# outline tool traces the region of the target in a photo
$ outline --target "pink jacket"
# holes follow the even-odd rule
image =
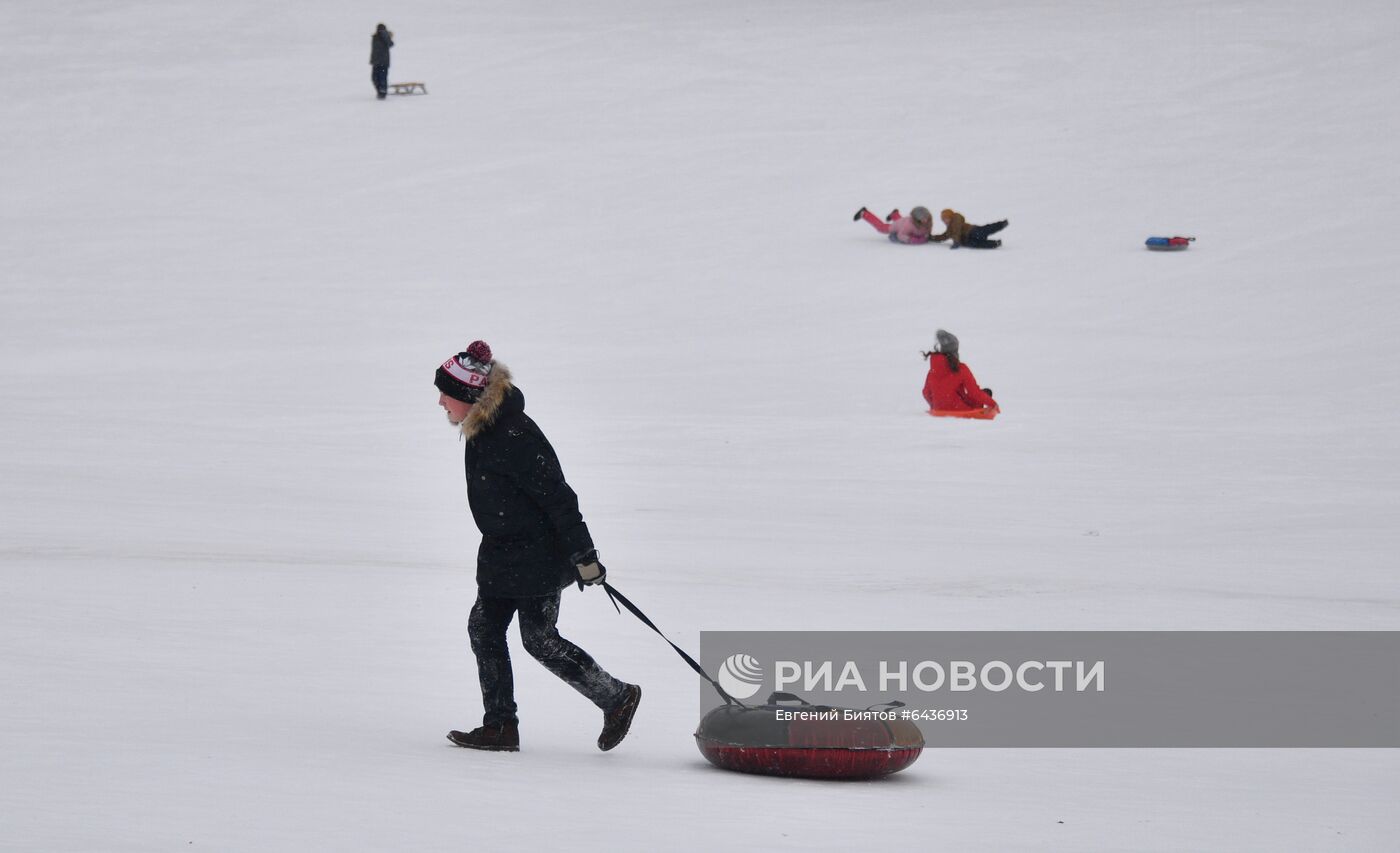
[[[903,217],[890,224],[890,234],[891,238],[905,244],[922,244],[928,242],[931,230],[927,227],[921,227],[910,217]]]

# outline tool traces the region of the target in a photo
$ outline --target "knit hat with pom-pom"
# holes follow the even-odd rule
[[[487,343],[478,339],[461,352],[446,361],[436,370],[434,384],[444,394],[462,402],[475,403],[489,382],[494,362],[491,349]]]

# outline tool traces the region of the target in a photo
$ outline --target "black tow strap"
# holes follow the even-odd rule
[[[710,683],[727,704],[732,704],[744,707],[743,703],[728,694],[689,654],[674,643],[638,608],[604,579],[601,585],[620,614],[621,610],[619,603],[665,640],[692,669]]]

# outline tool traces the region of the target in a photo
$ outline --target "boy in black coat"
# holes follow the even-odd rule
[[[517,613],[525,651],[604,711],[604,726],[597,743],[600,749],[611,750],[625,736],[640,699],[640,687],[615,680],[581,649],[561,636],[556,628],[562,589],[573,583],[583,586],[603,583],[606,575],[578,507],[577,495],[566,482],[554,450],[535,422],[524,413],[524,399],[506,367],[493,359],[489,345],[479,340],[438,368],[434,377],[443,409],[465,439],[465,469],[471,513],[482,535],[477,564],[478,595],[467,625],[477,662],[485,712],[482,726],[470,732],[451,731],[447,737],[457,746],[498,751],[518,751],[519,737],[506,630]]]

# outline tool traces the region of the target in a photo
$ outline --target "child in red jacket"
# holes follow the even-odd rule
[[[932,415],[984,419],[991,419],[1001,412],[989,389],[981,388],[969,367],[961,362],[958,355],[958,339],[946,330],[939,329],[936,334],[937,342],[933,350],[922,354],[930,363],[923,391],[924,398],[928,404]]]

